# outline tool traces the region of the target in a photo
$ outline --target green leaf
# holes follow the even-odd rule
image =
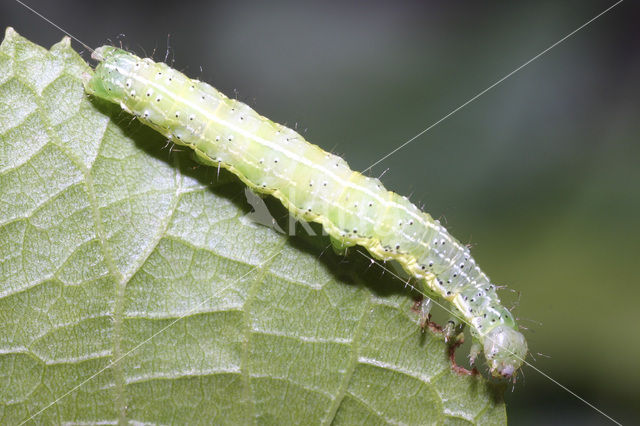
[[[369,268],[365,259],[354,254],[346,262],[326,249],[325,237],[288,237],[250,221],[242,184],[232,175],[191,162],[188,153],[170,150],[159,135],[135,122],[118,108],[91,100],[84,94],[80,75],[91,70],[65,39],[47,52],[8,29],[0,53],[0,424],[14,424],[31,418],[38,423],[89,423],[104,422],[270,424],[352,424],[505,423],[503,385],[490,384],[481,376],[462,376],[452,370],[442,335],[421,331],[417,314],[411,308],[415,297],[400,283]],[[275,218],[286,212],[270,201]]]

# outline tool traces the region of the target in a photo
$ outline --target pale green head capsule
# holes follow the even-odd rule
[[[92,58],[100,61],[92,76],[87,73],[84,77],[84,84],[86,92],[100,98],[113,102],[120,103],[126,96],[128,88],[127,77],[141,62],[140,58],[125,51],[111,46],[103,46],[96,49],[92,54]]]
[[[484,338],[484,351],[486,360],[489,365],[491,374],[495,377],[510,378],[522,365],[528,350],[526,341],[523,335],[518,331],[505,325],[499,325],[489,332]]]

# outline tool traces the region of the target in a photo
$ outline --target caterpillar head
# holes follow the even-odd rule
[[[126,76],[139,61],[139,58],[121,49],[110,46],[103,46],[96,49],[92,54],[92,58],[100,61],[93,74],[86,73],[83,77],[86,92],[95,96],[111,101],[118,100],[125,96],[125,92],[126,86],[125,82]]]
[[[521,366],[527,353],[527,344],[523,335],[518,331],[504,324],[496,327],[487,334],[484,339],[484,353],[490,368],[490,372],[494,377],[511,378],[513,375]]]

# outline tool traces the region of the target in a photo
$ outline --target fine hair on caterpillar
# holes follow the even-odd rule
[[[512,314],[501,304],[495,286],[478,266],[467,247],[451,236],[441,223],[420,210],[406,198],[386,190],[380,181],[351,170],[343,159],[308,142],[297,132],[261,116],[246,104],[229,98],[208,84],[192,79],[163,63],[159,63],[111,46],[104,46],[95,50],[92,57],[100,62],[93,74],[83,77],[87,93],[114,103],[175,143],[192,149],[198,162],[228,169],[256,193],[275,197],[297,219],[321,224],[337,253],[344,253],[349,247],[361,246],[379,261],[394,261],[421,289],[426,296],[446,300],[463,323],[469,324],[473,340],[472,359],[483,351],[492,376],[511,378],[522,365],[527,352],[527,345]]]

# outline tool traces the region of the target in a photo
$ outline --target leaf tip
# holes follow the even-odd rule
[[[5,33],[5,38],[8,39],[14,38],[15,37],[20,35],[15,31],[16,30],[12,27],[10,26],[6,28]]]

